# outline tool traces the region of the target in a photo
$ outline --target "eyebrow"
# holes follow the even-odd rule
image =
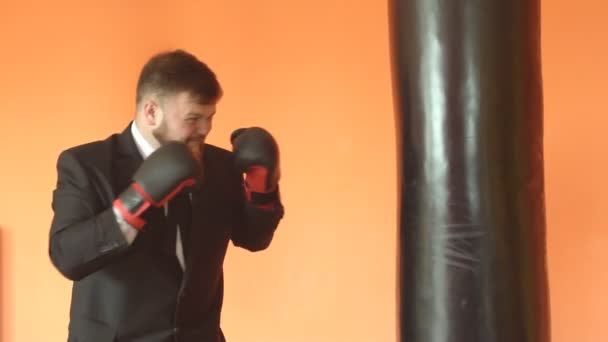
[[[196,112],[190,112],[185,116],[190,117],[203,117],[203,114]],[[216,110],[209,115],[209,117],[213,117],[216,113]]]

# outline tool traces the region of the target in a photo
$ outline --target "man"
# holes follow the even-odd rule
[[[222,91],[214,73],[193,55],[181,50],[157,54],[147,62],[141,72],[137,87],[136,112],[134,119],[122,133],[112,135],[106,139],[70,148],[60,154],[57,163],[58,178],[52,204],[54,215],[50,230],[49,253],[53,264],[63,275],[73,281],[68,341],[103,342],[107,341],[150,342],[178,341],[216,342],[225,341],[220,325],[223,291],[223,262],[229,242],[251,251],[259,251],[267,248],[283,215],[278,186],[280,177],[278,145],[266,130],[257,127],[235,130],[231,136],[232,152],[205,143]]]

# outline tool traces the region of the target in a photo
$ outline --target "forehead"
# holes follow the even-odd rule
[[[200,103],[198,96],[193,96],[188,92],[182,92],[177,94],[176,94],[174,98],[176,106],[181,113],[186,114],[197,114],[206,116],[214,114],[216,109],[216,104],[206,104]]]

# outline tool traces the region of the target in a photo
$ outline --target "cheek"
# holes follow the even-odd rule
[[[191,132],[191,128],[185,123],[181,123],[177,122],[179,123],[174,123],[169,125],[168,135],[169,135],[171,139],[181,141],[186,141],[186,139],[190,136]]]
[[[190,123],[185,127],[184,132],[184,134],[189,138],[193,137],[193,136],[197,135],[198,127],[196,124],[197,123]]]

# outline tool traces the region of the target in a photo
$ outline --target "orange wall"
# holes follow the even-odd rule
[[[608,192],[608,137],[606,131],[608,127],[608,106],[606,100],[608,93],[608,22],[606,18],[608,3],[600,0],[583,0],[575,3],[563,0],[546,0],[543,5],[543,62],[545,102],[545,141],[546,197],[548,233],[548,253],[551,289],[552,321],[554,341],[561,342],[580,341],[591,342],[608,341],[606,326],[608,310],[608,247],[608,202],[605,197]]]
[[[124,128],[133,112],[133,89],[139,69],[149,55],[161,49],[183,47],[197,54],[216,70],[226,90],[210,141],[228,148],[228,135],[235,127],[261,124],[275,133],[283,149],[283,198],[288,211],[270,250],[254,255],[231,247],[226,262],[226,294],[223,326],[230,341],[350,342],[395,341],[396,167],[386,5],[373,0],[339,1],[177,1],[170,7],[162,1],[90,1],[86,6],[74,0],[23,1],[16,5],[4,0],[0,6],[1,83],[0,96],[2,172],[0,206],[0,342],[59,341],[66,337],[70,283],[53,270],[47,255],[51,192],[55,181],[55,161],[60,149],[94,139],[99,139]],[[608,306],[607,252],[601,249],[608,244],[607,218],[599,215],[607,187],[608,162],[605,151],[607,63],[605,5],[598,0],[581,0],[576,8],[564,0],[543,2],[543,58],[545,101],[545,145],[549,266],[550,270],[553,342],[598,342],[608,337],[601,323]]]

